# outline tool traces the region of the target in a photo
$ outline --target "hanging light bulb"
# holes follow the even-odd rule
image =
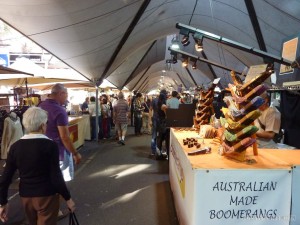
[[[197,40],[195,44],[195,49],[198,53],[199,52],[203,51],[203,47],[202,40]]]
[[[189,37],[190,36],[187,35],[183,36],[183,37],[181,41],[181,42],[183,46],[188,46],[190,44]]]
[[[177,63],[177,55],[173,55],[173,56],[172,60],[173,64]]]
[[[196,33],[192,36],[194,37],[195,45],[195,50],[199,52],[202,51],[203,51],[203,35],[198,33]]]
[[[182,66],[186,68],[188,65],[188,58],[184,57],[182,61]]]
[[[182,45],[185,46],[189,45],[190,41],[189,40],[189,30],[185,29],[180,29],[180,34],[184,36],[183,37],[181,41]]]
[[[192,68],[193,70],[197,69],[197,65],[195,60],[193,64],[192,63]]]
[[[172,38],[174,39],[172,39],[170,48],[173,49],[178,49],[176,50],[180,49],[179,41],[177,35],[174,37]]]

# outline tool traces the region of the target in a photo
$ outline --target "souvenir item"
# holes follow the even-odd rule
[[[227,141],[232,142],[237,141],[246,137],[250,136],[259,130],[258,129],[256,126],[251,125],[244,128],[237,133],[233,133],[227,130],[225,130],[224,135]]]

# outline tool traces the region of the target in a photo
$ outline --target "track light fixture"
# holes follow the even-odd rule
[[[212,61],[202,58],[201,58],[196,55],[191,54],[183,51],[181,50],[173,50],[169,48],[168,50],[170,50],[172,55],[176,54],[182,57],[182,66],[184,66],[184,67],[188,65],[188,60],[189,60],[193,63],[192,68],[193,68],[193,70],[196,65],[197,61],[199,61],[215,66],[219,68],[226,69],[224,70],[230,71],[234,70],[234,69],[227,67]],[[242,72],[236,71],[236,74],[242,74]]]
[[[195,60],[192,65],[192,69],[194,70],[197,69],[197,63],[196,65],[197,60]]]
[[[183,46],[186,46],[190,44],[189,37],[189,30],[185,29],[180,29],[180,34],[184,36],[183,37],[181,41],[181,42]]]
[[[173,55],[172,59],[172,63],[175,64],[177,63],[177,55]]]
[[[194,37],[195,45],[195,49],[198,53],[199,52],[203,51],[203,35],[198,33],[196,33],[192,36]]]
[[[168,48],[172,51],[170,52],[171,56],[171,59],[167,59],[166,62],[168,63],[172,63],[173,64],[177,63],[177,53],[171,50],[173,49],[170,47]]]
[[[176,36],[172,38],[171,44],[170,48],[171,46],[171,49],[180,49],[179,40],[178,41],[178,37],[176,34]]]
[[[263,51],[250,46],[245,45],[240,43],[218,35],[202,30],[192,27],[191,26],[179,23],[176,23],[176,28],[180,29],[180,34],[188,36],[190,33],[194,35],[199,34],[203,36],[203,38],[207,38],[225,45],[230,46],[249,53],[262,57],[265,59],[269,59],[272,63],[276,62],[290,67],[292,63],[292,65],[297,67],[297,64],[289,60]],[[201,38],[196,38],[199,39],[203,39]]]
[[[181,41],[182,45],[184,46],[188,46],[190,44],[189,37],[190,36],[183,36],[182,40]]]
[[[198,52],[204,51],[203,50],[202,40],[197,40],[197,42],[195,44],[195,50]]]
[[[188,65],[188,57],[184,56],[183,55],[182,62],[182,66],[186,68]]]

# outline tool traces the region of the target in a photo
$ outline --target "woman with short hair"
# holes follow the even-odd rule
[[[37,107],[30,107],[23,115],[23,123],[26,133],[23,137],[12,145],[8,155],[5,168],[0,180],[0,219],[4,222],[8,220],[7,209],[7,202],[8,189],[14,174],[18,169],[20,178],[19,191],[21,198],[29,224],[50,225],[56,225],[59,208],[59,194],[65,199],[69,210],[73,212],[75,209],[75,205],[67,188],[59,166],[59,150],[57,144],[44,135],[46,131],[47,121],[48,116],[46,111]]]

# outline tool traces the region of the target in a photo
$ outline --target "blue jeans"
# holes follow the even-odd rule
[[[59,161],[61,170],[65,181],[69,181],[74,179],[74,164],[72,154],[66,150],[65,150],[64,154],[64,158],[63,161]]]
[[[156,151],[156,146],[157,132],[157,128],[156,119],[152,117],[152,132],[151,147],[151,151],[154,155]]]
[[[96,117],[94,116],[93,117],[92,116],[90,121],[91,127],[91,140],[95,140],[97,136],[96,131]],[[98,132],[99,130],[98,135],[99,133],[98,138],[102,139],[100,138],[102,137],[103,139],[102,128],[102,118],[100,115],[98,118]]]

